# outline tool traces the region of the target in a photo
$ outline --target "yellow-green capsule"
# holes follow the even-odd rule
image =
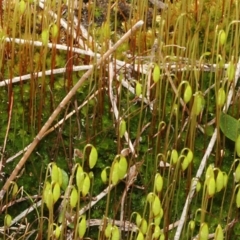
[[[240,134],[239,134],[236,140],[235,145],[236,152],[238,157],[240,157]]]
[[[56,203],[59,198],[61,194],[60,186],[58,182],[57,181],[54,185],[52,193],[53,193],[53,202]]]
[[[238,183],[240,180],[240,163],[239,163],[234,173],[234,178],[236,183]]]
[[[136,219],[136,223],[137,227],[140,227],[142,219],[141,215],[138,213],[137,214]]]
[[[117,226],[113,226],[112,229],[112,233],[111,240],[120,240],[120,232]]]
[[[110,238],[112,229],[112,225],[110,224],[109,223],[105,229],[104,233],[106,238]]]
[[[90,186],[91,185],[89,176],[87,173],[83,181],[82,191],[81,191],[83,196],[85,197],[89,192]]]
[[[70,204],[71,208],[75,208],[78,201],[78,193],[75,187],[73,187],[70,195]]]
[[[192,88],[190,84],[187,84],[186,89],[185,87],[184,95],[183,99],[186,104],[191,100],[192,96]]]
[[[46,46],[48,44],[49,38],[49,30],[48,29],[44,29],[42,32],[41,37],[43,45],[44,46]]]
[[[141,222],[141,224],[140,229],[143,234],[146,234],[147,233],[148,225],[146,219],[143,218]]]
[[[79,191],[82,191],[84,177],[84,173],[82,167],[79,165],[77,169],[76,176],[76,183]]]
[[[155,175],[155,178],[154,187],[157,193],[160,193],[162,190],[163,184],[163,180],[162,176],[158,173]]]
[[[199,92],[195,95],[194,99],[193,110],[194,114],[198,116],[204,108],[205,102],[204,98],[201,92]]]
[[[52,37],[55,38],[58,36],[58,35],[59,30],[58,32],[58,26],[55,24],[53,24],[51,30]]]
[[[152,77],[153,75],[153,79],[154,83],[157,83],[160,79],[160,68],[157,63],[156,65],[155,63],[154,67]]]
[[[104,168],[101,173],[101,178],[104,184],[108,183],[107,182],[107,172],[106,168]]]
[[[120,122],[119,129],[119,133],[121,139],[124,135],[126,131],[126,123],[124,119],[123,118]]]
[[[18,192],[18,186],[16,182],[13,182],[12,195],[13,199],[15,197]]]
[[[199,180],[198,181],[196,187],[196,192],[199,192],[201,189],[201,184]]]
[[[58,182],[60,186],[61,187],[63,183],[63,174],[61,168],[58,167]]]
[[[218,224],[218,225],[215,232],[214,236],[214,240],[223,240],[224,239],[224,235],[223,230],[220,224]]]
[[[155,217],[156,216],[160,213],[162,206],[161,208],[161,203],[159,197],[156,195],[152,204],[152,211]]]
[[[222,107],[225,103],[226,97],[225,90],[222,88],[221,87],[218,91],[217,99],[217,103],[218,107]]]
[[[140,231],[139,230],[137,237],[137,239],[135,240],[144,240],[144,236],[142,232]]]
[[[171,153],[171,164],[176,164],[178,160],[178,153],[174,148]]]
[[[209,197],[211,197],[215,194],[216,188],[216,183],[214,177],[211,177],[207,182],[207,189]]]
[[[226,32],[224,30],[220,30],[219,35],[219,41],[220,45],[224,45],[226,41]]]
[[[136,84],[135,89],[136,96],[139,97],[142,93],[142,84],[140,84],[137,80]]]
[[[119,179],[118,171],[119,173],[118,168],[118,164],[120,164],[116,161],[112,167],[111,181],[113,185],[116,185],[118,183]]]
[[[216,191],[219,192],[223,189],[224,185],[224,177],[222,171],[219,170],[217,175],[216,182]]]
[[[193,231],[194,231],[195,227],[195,221],[191,220],[188,225],[190,230]]]
[[[119,179],[123,179],[125,175],[127,172],[128,167],[128,163],[125,157],[121,155],[120,158],[118,166],[118,173]]]
[[[25,12],[26,8],[26,4],[24,0],[21,0],[19,4],[19,11],[21,15]]]
[[[209,231],[207,223],[202,223],[200,229],[199,236],[199,240],[208,240]]]
[[[161,233],[161,230],[159,226],[155,226],[154,229],[153,235],[151,236],[155,239],[158,239]]]
[[[87,227],[86,216],[84,215],[80,217],[80,219],[78,227],[78,234],[81,239],[82,239],[85,234]]]
[[[45,202],[47,206],[47,207],[49,210],[53,208],[53,203],[54,203],[52,190],[50,189],[49,189],[46,194],[45,196],[46,200],[45,198]]]
[[[51,172],[51,179],[52,183],[55,183],[59,181],[59,171],[57,166],[54,162],[52,165]]]
[[[236,197],[236,203],[238,209],[240,206],[240,190],[238,187],[238,191]]]
[[[187,157],[184,157],[184,159],[182,163],[181,162],[182,171],[184,171],[188,168],[189,164]]]
[[[56,227],[53,234],[55,239],[59,239],[61,232],[61,228],[60,227],[56,225]]]
[[[89,166],[91,170],[95,165],[97,161],[98,157],[98,153],[95,147],[93,146],[92,146],[89,156]]]
[[[11,226],[12,219],[11,215],[7,214],[6,214],[4,218],[4,227],[7,228]]]
[[[227,68],[227,77],[229,82],[233,81],[233,80],[235,76],[235,67],[232,61],[230,61]]]

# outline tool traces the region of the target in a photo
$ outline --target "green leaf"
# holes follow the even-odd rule
[[[220,117],[220,126],[221,130],[226,137],[235,142],[237,138],[240,133],[240,121],[239,121],[227,114],[223,113],[222,113]]]

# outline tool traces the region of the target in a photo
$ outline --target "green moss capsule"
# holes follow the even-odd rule
[[[24,0],[21,0],[19,4],[19,12],[21,15],[25,12],[26,8],[26,4]]]
[[[227,68],[227,77],[229,82],[232,82],[235,76],[235,67],[232,61],[230,61]]]
[[[162,190],[163,184],[163,180],[162,176],[158,173],[155,175],[155,178],[154,187],[157,193],[160,193]]]
[[[42,32],[41,37],[43,45],[46,46],[48,44],[49,38],[49,30],[48,29],[44,29]]]
[[[240,136],[239,134],[235,142],[235,147],[237,156],[240,157]]]
[[[76,183],[79,191],[82,191],[83,186],[84,174],[82,167],[79,165],[77,169],[76,176]]]
[[[59,180],[59,171],[57,166],[54,162],[52,165],[51,172],[51,182],[54,183],[58,182]]]
[[[226,41],[226,32],[224,30],[220,30],[219,35],[219,43],[220,45],[224,45]]]
[[[171,161],[170,159],[171,163],[172,164],[176,164],[178,160],[178,153],[174,148],[171,153]]]
[[[101,174],[101,178],[104,184],[106,184],[108,179],[107,178],[107,172],[106,168],[102,170]]]
[[[12,192],[12,196],[13,198],[17,195],[18,191],[18,186],[16,182],[13,182]]]
[[[73,187],[70,195],[70,204],[71,208],[75,208],[78,200],[78,193],[75,187]]]
[[[183,99],[186,104],[191,100],[192,96],[192,88],[190,84],[187,84],[186,89],[185,87],[184,95]]]
[[[211,197],[215,194],[216,188],[216,183],[214,177],[213,177],[209,178],[209,179],[207,183],[207,190],[209,197]]]
[[[118,166],[118,173],[119,179],[123,179],[126,173],[127,173],[128,165],[126,158],[124,156],[120,156],[120,158]]]
[[[142,219],[141,215],[138,213],[137,212],[136,219],[136,223],[137,227],[140,227]]]
[[[155,83],[159,82],[160,78],[160,68],[157,63],[156,65],[155,63],[154,67],[152,77],[153,75],[153,79],[154,83]]]
[[[156,195],[152,204],[152,211],[155,217],[156,216],[160,213],[162,206],[161,208],[161,203],[159,197]]]
[[[142,93],[142,84],[140,84],[137,80],[135,88],[135,92],[137,97],[141,97],[140,96]]]
[[[238,188],[238,191],[236,197],[236,204],[237,208],[240,208],[240,188]]]
[[[214,240],[223,240],[224,239],[224,235],[223,230],[220,224],[218,224],[218,225],[215,232],[214,236]]]
[[[56,203],[59,198],[61,194],[60,186],[58,182],[57,181],[54,185],[52,193],[53,193],[53,202]]]
[[[155,226],[154,229],[153,235],[151,236],[155,239],[158,239],[161,233],[161,230],[159,226]]]
[[[5,228],[9,228],[11,225],[12,219],[11,215],[7,214],[6,214],[4,218],[4,226]]]
[[[117,226],[113,226],[112,229],[112,233],[111,240],[120,240],[120,232]]]
[[[120,122],[119,129],[119,133],[121,139],[124,135],[126,131],[126,123],[124,119],[123,118]]]
[[[143,218],[141,222],[140,229],[143,234],[146,234],[147,233],[148,225],[146,219]]]
[[[181,164],[182,170],[183,171],[185,171],[187,169],[189,165],[189,161],[188,161],[187,157],[184,157],[184,159]]]
[[[188,225],[190,230],[193,232],[195,228],[195,221],[191,220]]]
[[[226,97],[225,90],[222,88],[221,87],[218,91],[217,98],[217,103],[218,107],[222,107],[225,103]]]
[[[83,182],[82,191],[81,191],[83,196],[85,197],[89,192],[90,186],[91,185],[89,176],[87,173],[86,175]]]
[[[205,104],[205,101],[203,96],[201,92],[199,92],[195,95],[194,100],[193,108],[192,110],[194,114],[198,116],[204,108]]]
[[[240,180],[240,165],[239,163],[234,173],[234,179],[237,184]]]
[[[209,231],[207,223],[202,223],[200,229],[199,236],[199,240],[208,240]]]
[[[86,216],[84,215],[80,217],[80,220],[78,226],[78,234],[81,239],[82,239],[86,232],[87,227]]]
[[[139,230],[137,237],[137,239],[135,240],[144,240],[144,236],[142,232],[140,231]]]
[[[89,165],[91,170],[95,165],[97,161],[98,157],[98,153],[95,147],[93,146],[92,145],[91,150],[89,156]]]
[[[118,183],[119,179],[118,171],[119,173],[118,168],[118,164],[120,164],[116,161],[112,167],[111,181],[113,185],[116,185]]]
[[[224,176],[222,172],[222,171],[219,170],[217,175],[216,182],[216,191],[219,192],[223,189],[224,185]]]
[[[105,229],[104,233],[106,238],[110,238],[112,229],[112,225],[110,224],[109,223]]]
[[[56,38],[58,35],[59,29],[58,31],[58,26],[55,24],[53,24],[51,28],[51,33],[53,38]]]

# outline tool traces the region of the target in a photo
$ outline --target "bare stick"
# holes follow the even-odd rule
[[[65,97],[54,111],[45,124],[39,132],[19,162],[6,182],[0,192],[0,200],[2,200],[10,184],[16,177],[18,173],[21,169],[32,152],[42,138],[44,134],[49,128],[54,120],[61,111],[69,101],[75,94],[78,89],[83,83],[85,81],[90,77],[94,68],[92,68],[87,71]],[[125,41],[136,31],[142,26],[144,22],[140,20],[126,33],[125,33],[123,37],[116,42],[113,47],[106,52],[97,62],[95,65],[97,67],[103,63],[121,44]]]

